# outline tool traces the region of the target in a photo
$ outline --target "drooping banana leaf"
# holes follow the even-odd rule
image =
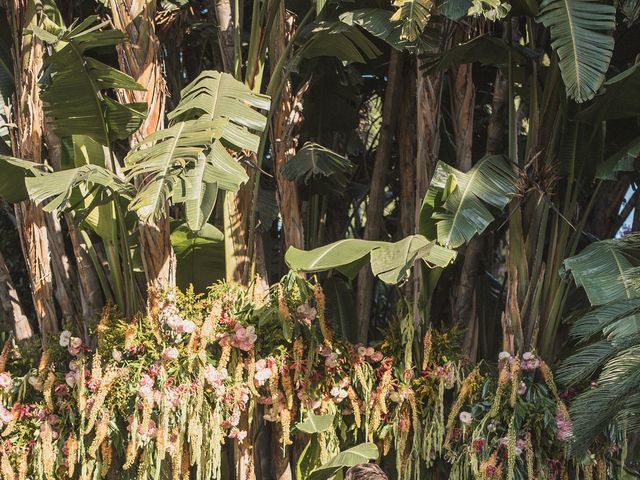
[[[105,168],[95,165],[87,165],[80,167],[25,178],[25,185],[31,200],[37,204],[46,203],[44,207],[45,212],[67,207],[74,189],[79,186],[86,186],[89,190],[99,189],[108,193],[117,193],[125,196],[130,190],[131,186]]]
[[[3,172],[0,176],[0,197],[9,202],[14,203],[29,199],[29,193],[26,186],[26,178],[37,176],[44,174],[47,170],[46,166],[44,165],[0,154],[0,170]]]
[[[578,114],[577,118],[581,121],[593,124],[597,124],[605,120],[629,118],[640,116],[640,99],[637,93],[640,88],[640,63],[635,65],[611,78],[604,83],[601,93],[596,96],[591,105]]]
[[[591,99],[598,91],[604,80],[613,52],[616,8],[612,5],[595,0],[542,0],[537,20],[550,29],[552,46],[558,55],[561,74],[569,97],[580,103]]]
[[[199,118],[205,115],[211,120],[225,117],[233,123],[259,132],[263,131],[266,125],[266,117],[255,109],[269,110],[270,100],[268,96],[254,93],[247,86],[228,74],[210,70],[205,70],[192,82],[182,90],[180,103],[175,110],[168,114],[168,118],[174,121]],[[251,149],[256,151],[258,147]]]
[[[596,171],[596,178],[607,180],[616,180],[618,172],[627,172],[634,171],[636,159],[640,156],[640,137],[637,137],[623,147],[617,152],[598,165]]]
[[[395,243],[354,239],[345,239],[308,251],[301,250],[290,246],[285,255],[285,261],[289,267],[295,270],[310,272],[317,272],[335,268],[349,277],[353,277],[369,256],[373,273],[386,283],[397,283],[405,279],[410,268],[416,260],[421,259],[430,266],[445,267],[455,258],[455,252],[430,242],[423,235],[413,235]]]
[[[461,172],[441,161],[437,164],[431,184],[423,201],[421,213],[420,231],[429,238],[448,248],[455,248],[470,240],[474,235],[482,233],[495,218],[488,207],[493,207],[499,210],[504,209],[517,190],[517,177],[510,163],[503,156],[486,156],[465,173]]]
[[[329,414],[325,415],[317,415],[310,411],[306,416],[305,420],[296,424],[296,429],[305,433],[310,434],[320,433],[328,430],[332,427],[334,419],[334,415]]]
[[[364,8],[342,13],[339,18],[342,22],[348,25],[357,25],[369,33],[383,40],[394,48],[399,50],[422,51],[434,49],[439,46],[439,38],[437,33],[434,28],[430,28],[433,22],[433,18],[427,25],[422,32],[414,41],[410,41],[402,36],[403,29],[403,25],[402,21],[392,20],[393,11],[377,8]]]
[[[511,46],[503,40],[489,35],[482,35],[476,37],[469,41],[452,47],[444,52],[436,54],[426,54],[422,56],[424,63],[425,73],[433,73],[447,70],[454,65],[477,62],[486,65],[502,65],[509,63],[509,53],[511,52],[512,61],[517,64],[524,64],[527,60],[525,53],[532,55],[532,52],[528,52],[521,47]]]
[[[338,21],[322,21],[308,27],[308,33],[302,37],[307,39],[302,45],[298,53],[302,58],[312,58],[320,56],[331,56],[336,57],[341,61],[351,63],[364,63],[379,56],[381,52],[358,28]]]
[[[296,155],[283,166],[281,170],[281,174],[290,181],[301,181],[307,185],[314,179],[324,178],[327,185],[332,190],[338,193],[342,193],[346,187],[350,176],[354,169],[353,163],[347,158],[334,152],[331,150],[318,144],[309,142],[304,145],[296,154]]]
[[[70,30],[64,30],[58,37],[34,26],[34,33],[45,41],[53,44],[54,53],[44,59],[45,83],[42,94],[43,105],[45,114],[59,136],[86,135],[104,145],[108,145],[113,140],[126,138],[137,129],[145,118],[146,104],[142,103],[120,104],[106,95],[104,91],[116,88],[144,90],[134,79],[118,70],[87,55],[87,50],[98,47],[113,46],[125,40],[124,34],[118,30],[98,30],[107,23],[95,25],[97,17],[92,16]]]
[[[356,319],[356,309],[353,290],[348,281],[339,276],[335,275],[326,279],[322,284],[323,290],[327,300],[326,305],[326,316],[336,327],[342,334],[345,339],[353,343],[357,343],[357,324],[354,320]]]
[[[632,282],[636,274],[635,268],[640,264],[640,257],[638,248],[640,244],[640,237],[636,234],[625,237],[595,242],[588,246],[578,254],[565,260],[561,272],[564,277],[571,275],[577,286],[583,288],[592,306],[603,305],[618,300],[635,298],[640,296],[639,286]]]
[[[331,478],[343,469],[359,464],[366,463],[377,458],[379,454],[377,446],[372,443],[363,443],[340,453],[317,469],[309,476],[308,480],[327,480]]]
[[[157,218],[163,214],[166,201],[171,198],[175,203],[185,203],[188,226],[196,232],[204,225],[214,208],[218,190],[235,192],[248,178],[246,171],[231,154],[242,149],[258,150],[259,138],[253,131],[261,132],[266,126],[266,118],[254,108],[269,108],[269,98],[251,92],[246,86],[229,75],[213,71],[204,71],[182,91],[182,100],[169,116],[174,122],[169,128],[150,134],[125,160],[128,179],[142,178],[142,186],[128,208],[144,220]]]
[[[395,13],[391,16],[391,20],[401,22],[402,28],[400,38],[407,41],[412,42],[416,41],[424,29],[430,17],[430,11],[432,7],[432,0],[397,0],[393,3],[398,8]]]

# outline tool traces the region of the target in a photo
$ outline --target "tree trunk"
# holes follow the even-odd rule
[[[366,223],[364,231],[364,240],[377,240],[382,233],[383,219],[383,206],[384,189],[387,183],[387,173],[389,166],[394,129],[397,115],[403,66],[403,54],[393,48],[390,58],[388,78],[382,110],[382,121],[370,186],[369,197],[369,202],[366,212]],[[374,279],[372,275],[370,266],[366,265],[358,274],[358,283],[356,303],[358,322],[358,341],[366,343],[369,329],[374,293]]]
[[[4,320],[6,324],[13,324],[15,334],[18,341],[31,338],[33,334],[31,326],[23,310],[4,258],[0,251],[0,302],[3,312]]]
[[[114,26],[128,34],[129,41],[118,46],[118,56],[120,68],[144,87],[145,91],[118,90],[119,99],[126,102],[145,102],[148,106],[148,114],[140,129],[133,135],[132,146],[138,143],[146,136],[163,128],[166,96],[166,87],[162,72],[160,52],[160,44],[155,31],[155,1],[110,0]],[[139,224],[142,260],[148,284],[162,289],[175,284],[175,270],[176,262],[169,238],[170,228],[167,214],[157,222],[143,222]]]
[[[280,172],[282,167],[296,154],[296,141],[293,135],[294,129],[301,119],[299,108],[301,102],[295,102],[295,97],[301,98],[302,90],[294,97],[289,79],[284,82],[278,105],[272,106],[273,112],[270,133],[271,144],[274,160],[274,166],[277,185],[277,197],[283,223],[285,249],[292,245],[298,248],[304,248],[304,236],[297,185],[283,177]],[[276,67],[277,62],[284,54],[287,41],[290,39],[293,22],[293,16],[286,12],[283,0],[279,0],[279,5],[270,39],[269,50],[269,60],[272,69]]]
[[[13,149],[14,156],[42,163],[41,146],[43,119],[41,102],[39,94],[38,76],[42,66],[43,46],[41,41],[32,35],[23,35],[24,28],[37,24],[37,14],[30,2],[23,0],[11,0],[6,3],[9,24],[12,28],[14,69],[16,90],[12,113],[17,132]],[[58,330],[57,317],[54,303],[49,241],[42,208],[28,201],[15,205],[16,220],[22,248],[26,263],[34,305],[43,341]]]

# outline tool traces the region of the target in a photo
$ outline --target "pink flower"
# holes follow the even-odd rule
[[[226,368],[218,369],[211,365],[207,365],[205,369],[205,381],[213,388],[217,395],[224,395],[226,388],[222,382],[228,377],[228,373]]]
[[[152,387],[154,383],[154,381],[152,377],[146,374],[140,378],[139,382],[139,386],[143,386]]]
[[[527,387],[525,383],[521,381],[518,386],[517,391],[518,395],[522,395],[521,396],[525,394],[527,390]]]
[[[69,387],[73,387],[78,383],[80,375],[78,371],[77,370],[75,371],[71,371],[66,373],[65,376],[65,380],[67,384]]]
[[[540,365],[540,359],[531,352],[525,352],[522,356],[521,369],[527,371],[532,371],[537,369]]]
[[[79,355],[82,350],[83,344],[82,340],[80,338],[76,337],[71,337],[69,341],[68,348],[68,350],[71,355],[75,356]]]
[[[571,421],[567,419],[562,411],[558,410],[555,417],[556,425],[556,437],[561,441],[567,441],[572,435]]]
[[[259,385],[263,385],[271,376],[271,369],[266,359],[261,359],[256,362],[255,366],[256,370],[254,377],[258,384]]]
[[[242,325],[236,323],[235,328],[235,333],[231,340],[231,345],[244,351],[250,351],[257,338],[254,326],[243,327]]]
[[[241,430],[236,427],[233,427],[230,432],[228,436],[230,437],[228,438],[234,438],[239,439],[237,440],[241,442],[247,437],[247,433],[245,430]]]
[[[371,357],[375,352],[374,348],[370,347],[368,347],[367,346],[365,355]]]
[[[336,386],[335,386],[331,389],[330,393],[336,403],[340,403],[341,402],[348,396],[348,391],[343,388]]]
[[[122,354],[119,350],[115,349],[113,349],[112,352],[112,357],[114,361],[118,362],[122,360]]]
[[[0,374],[0,389],[4,390],[10,388],[12,385],[12,380],[10,374],[7,372],[3,372],[1,373]]]
[[[370,357],[371,361],[374,362],[380,362],[383,358],[384,357],[383,353],[379,351],[375,351]]]
[[[161,354],[162,359],[167,362],[170,361],[174,360],[178,357],[179,353],[177,349],[173,347],[169,347],[164,349]]]
[[[190,320],[185,320],[182,324],[182,330],[184,333],[191,334],[195,330],[196,326],[194,322]]]
[[[325,366],[329,368],[334,368],[338,366],[338,354],[334,352],[333,351],[325,360]]]
[[[9,423],[13,418],[13,416],[12,412],[4,407],[4,406],[0,405],[0,425]]]

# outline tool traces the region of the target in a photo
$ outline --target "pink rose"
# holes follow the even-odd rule
[[[161,354],[162,359],[167,362],[170,361],[177,359],[179,355],[179,353],[177,349],[173,347],[169,347],[169,348],[164,349]]]
[[[370,357],[371,361],[374,362],[380,362],[383,358],[384,357],[382,352],[378,351],[375,351]]]
[[[231,345],[244,351],[250,351],[257,339],[257,335],[255,333],[255,327],[252,326],[244,327],[239,324],[236,324],[235,329],[235,333],[231,341]]]
[[[0,389],[4,390],[10,388],[12,385],[12,380],[10,374],[7,372],[3,372],[1,373],[0,374]]]
[[[237,440],[241,442],[247,437],[247,433],[245,430],[241,430],[236,427],[233,427],[230,432],[229,434],[229,438],[234,438],[239,439]]]
[[[83,344],[82,340],[80,338],[76,337],[71,337],[69,341],[68,348],[68,350],[71,355],[75,356],[79,355],[82,350]]]
[[[13,420],[13,415],[11,411],[5,408],[4,406],[0,405],[0,424],[6,424]]]

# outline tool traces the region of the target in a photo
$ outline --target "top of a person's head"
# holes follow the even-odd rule
[[[384,472],[377,464],[371,463],[352,466],[347,472],[346,475],[345,480],[388,480],[387,476]]]

